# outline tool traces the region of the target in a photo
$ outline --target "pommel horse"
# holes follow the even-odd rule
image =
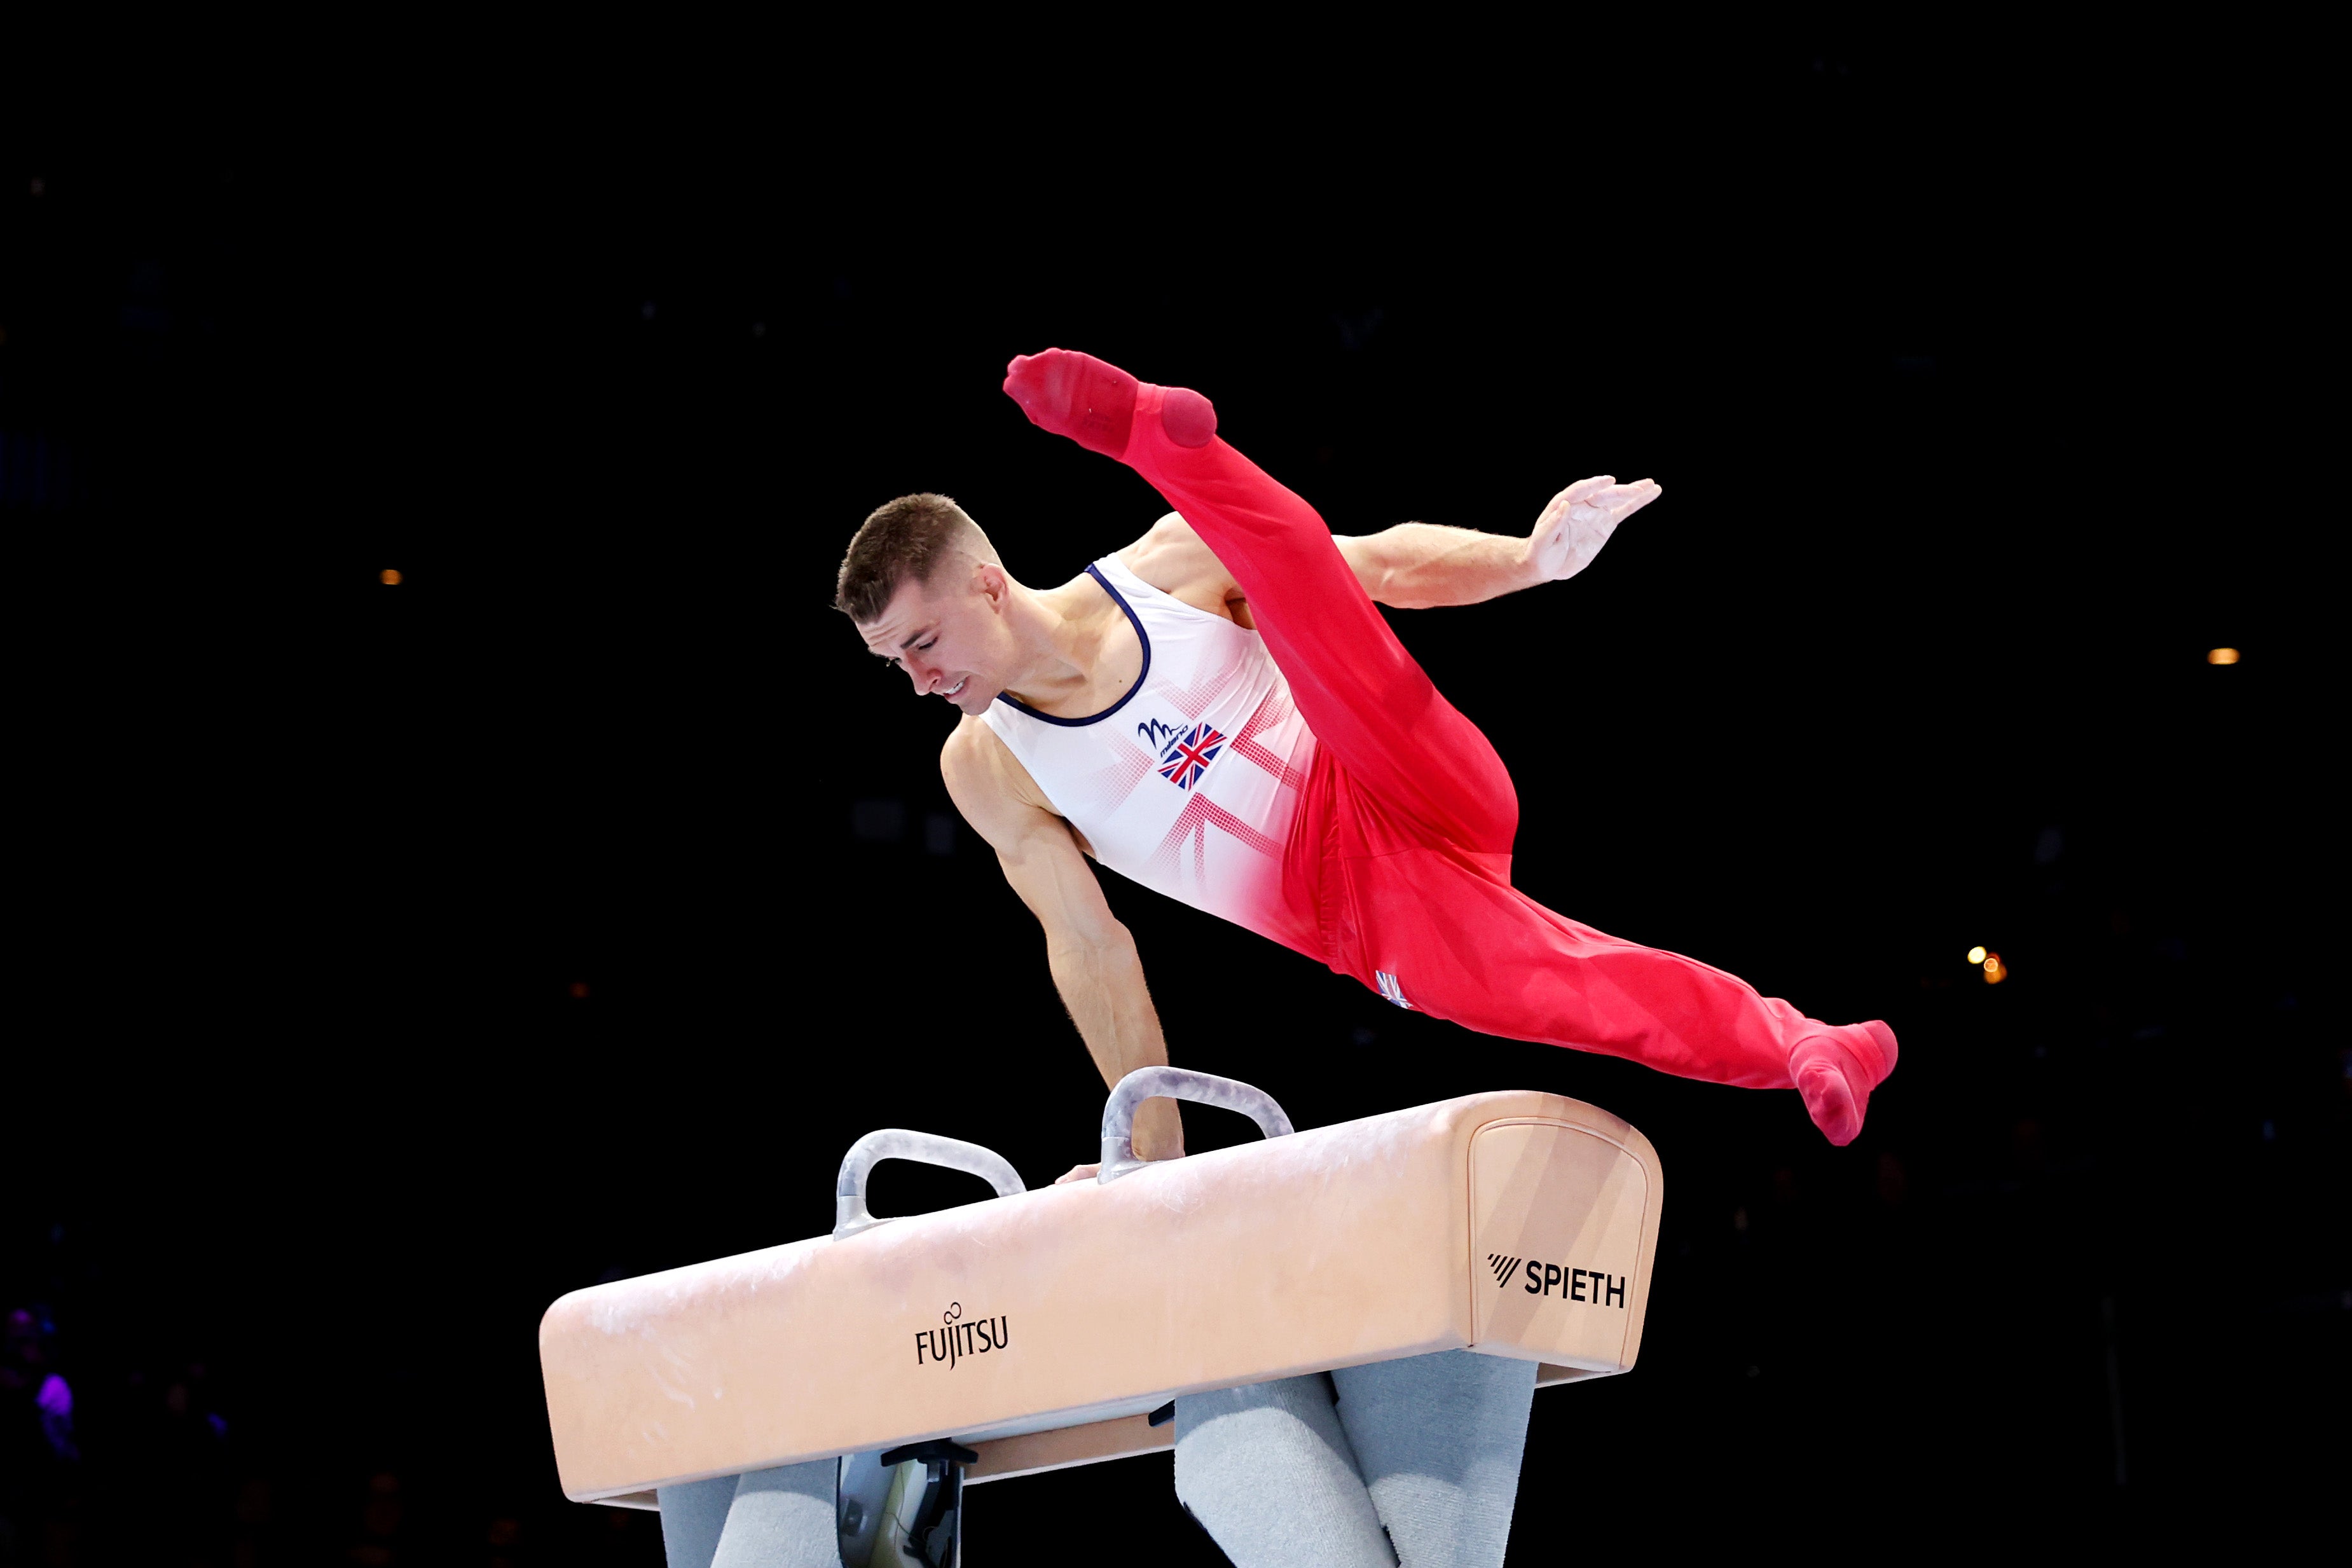
[[[1148,1067],[1124,1078],[1106,1102],[1097,1179],[1029,1191],[1003,1158],[978,1145],[895,1129],[861,1137],[842,1163],[831,1235],[572,1292],[547,1310],[539,1339],[561,1485],[573,1501],[655,1509],[656,1488],[841,1456],[845,1562],[902,1562],[864,1552],[886,1513],[908,1521],[927,1465],[938,1513],[940,1483],[977,1484],[1170,1448],[1174,1397],[1457,1348],[1539,1363],[1538,1387],[1628,1371],[1639,1351],[1664,1191],[1652,1144],[1626,1121],[1578,1100],[1528,1090],[1484,1093],[1297,1132],[1271,1097],[1244,1083],[1182,1069]],[[1129,1138],[1136,1108],[1155,1095],[1225,1107],[1255,1119],[1264,1141],[1169,1162],[1137,1161]],[[864,1197],[872,1165],[894,1157],[973,1173],[995,1187],[995,1198],[916,1216],[875,1218]]]

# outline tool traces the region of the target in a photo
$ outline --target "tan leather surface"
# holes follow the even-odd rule
[[[1115,1182],[1051,1187],[576,1292],[551,1306],[540,1331],[551,1423],[564,1491],[576,1500],[944,1436],[974,1441],[1133,1417],[1176,1394],[1462,1346],[1598,1373],[1623,1370],[1637,1352],[1663,1189],[1655,1154],[1639,1132],[1605,1111],[1553,1095],[1507,1092],[1474,1096],[1150,1166]]]
[[[1523,1259],[1495,1291],[1478,1290],[1475,1342],[1482,1348],[1508,1345],[1508,1352],[1594,1372],[1630,1368],[1638,1352],[1643,1313],[1633,1299],[1633,1277],[1639,1274],[1645,1300],[1647,1267],[1654,1249],[1659,1206],[1651,1194],[1658,1176],[1645,1140],[1637,1146],[1592,1129],[1529,1119],[1490,1123],[1471,1142],[1470,1196],[1483,1252]],[[1528,1265],[1556,1264],[1559,1276],[1531,1279]],[[1562,1192],[1586,1195],[1581,1202],[1559,1202]],[[1575,1310],[1579,1298],[1598,1310]]]

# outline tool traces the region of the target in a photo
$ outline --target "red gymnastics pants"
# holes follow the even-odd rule
[[[1720,971],[1685,956],[1618,940],[1547,909],[1511,886],[1508,868],[1519,814],[1515,788],[1491,742],[1445,699],[1394,636],[1311,507],[1214,435],[1214,411],[1196,392],[1146,384],[1087,356],[1054,352],[1015,362],[1007,387],[1035,422],[1129,463],[1197,531],[1234,578],[1318,748],[1286,856],[1285,898],[1318,930],[1328,965],[1408,1005],[1485,1033],[1623,1057],[1678,1076],[1757,1089],[1804,1088],[1809,1110],[1836,1143],[1858,1132],[1869,1089],[1894,1067],[1895,1039],[1883,1025],[1828,1026]],[[1120,418],[1120,383],[1134,388],[1130,411]]]

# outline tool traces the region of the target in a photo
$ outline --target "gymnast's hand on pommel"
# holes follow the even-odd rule
[[[1562,490],[1546,506],[1528,539],[1528,564],[1531,577],[1538,582],[1564,580],[1588,567],[1620,523],[1662,494],[1662,487],[1647,479],[1621,486],[1607,475],[1582,479]]]
[[[1183,1158],[1184,1152],[1179,1101],[1156,1096],[1139,1104],[1133,1126],[1133,1141],[1137,1154],[1147,1162]],[[1055,1184],[1095,1179],[1099,1170],[1097,1163],[1076,1165],[1055,1180]]]

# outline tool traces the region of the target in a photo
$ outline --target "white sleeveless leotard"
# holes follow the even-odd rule
[[[1075,719],[1045,715],[1003,694],[981,716],[1031,774],[1052,805],[1083,835],[1099,863],[1147,887],[1305,952],[1316,952],[1316,933],[1286,910],[1281,894],[1283,855],[1316,745],[1259,634],[1152,588],[1108,555],[1087,570],[1132,621],[1142,644],[1142,670],[1127,694],[1097,715]]]

